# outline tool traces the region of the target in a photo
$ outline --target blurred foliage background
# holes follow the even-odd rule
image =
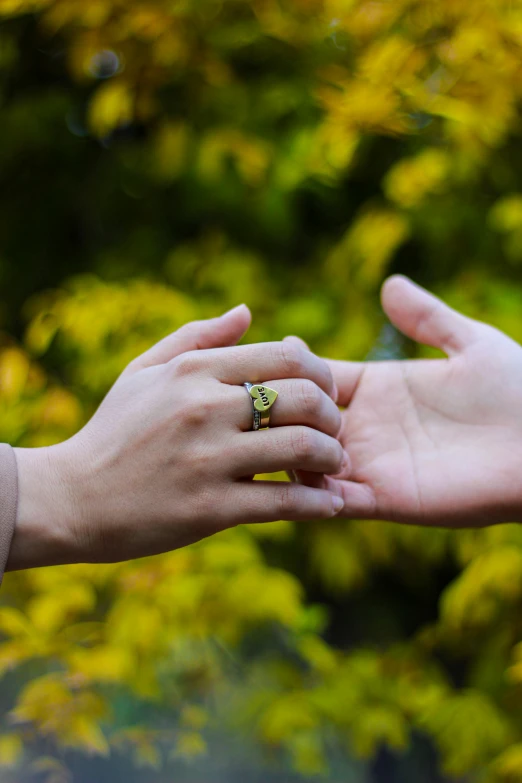
[[[246,301],[254,311],[252,342],[298,333],[320,353],[351,359],[408,356],[419,352],[384,322],[377,295],[384,276],[393,271],[408,273],[472,316],[488,320],[522,341],[522,1],[511,0],[0,0],[0,440],[33,447],[67,438],[87,419],[127,361],[178,325]],[[130,783],[287,783],[317,780],[360,783],[522,782],[522,532],[518,526],[452,533],[375,523],[338,521],[296,526],[286,522],[233,530],[181,552],[127,564],[46,569],[7,575],[0,595],[0,778],[3,783],[85,783],[126,780]]]

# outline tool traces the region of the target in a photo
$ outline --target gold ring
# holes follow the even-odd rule
[[[278,396],[278,392],[263,384],[258,384],[244,383],[244,386],[247,390],[253,402],[253,430],[256,431],[263,428],[268,428],[270,423],[270,410]]]

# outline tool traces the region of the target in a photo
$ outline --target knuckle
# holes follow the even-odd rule
[[[185,463],[185,487],[189,492],[191,499],[191,505],[200,507],[201,504],[207,496],[207,491],[212,487],[217,475],[217,464],[216,455],[212,449],[194,448],[186,458]]]
[[[202,338],[205,322],[201,321],[193,321],[181,327],[178,331],[178,336],[181,336],[188,341],[193,344],[194,351],[202,348]]]
[[[291,517],[298,505],[298,491],[296,486],[290,483],[282,486],[277,496],[276,502],[277,512],[280,518]]]
[[[176,377],[184,377],[195,374],[199,371],[201,364],[200,358],[195,350],[183,354],[171,361],[171,367]]]
[[[201,321],[192,321],[185,324],[179,328],[177,334],[179,335],[191,337],[198,334],[201,327]]]
[[[142,355],[141,357],[137,357],[129,362],[122,372],[120,376],[121,378],[125,378],[136,373],[145,367],[144,359]]]
[[[200,427],[210,422],[212,416],[214,411],[214,404],[213,399],[198,393],[188,396],[181,405],[181,409],[180,414],[185,425],[191,427]]]
[[[208,480],[208,475],[204,476],[202,468],[195,465],[195,470],[191,475],[188,485],[191,490],[190,495],[189,514],[192,520],[202,526],[210,525],[208,529],[209,534],[217,531],[211,527],[217,524],[221,515],[220,508],[220,504],[216,502],[216,488],[214,484]]]
[[[306,366],[306,359],[307,359],[305,350],[291,343],[283,342],[280,347],[280,357],[287,377],[297,377],[304,372],[303,371]]]
[[[309,459],[315,451],[316,446],[314,433],[310,430],[304,427],[297,427],[292,435],[291,444],[291,450],[297,462],[303,462]]]
[[[428,333],[432,330],[434,322],[440,317],[442,307],[442,303],[434,301],[419,312],[416,319],[415,330],[420,335],[424,335]]]
[[[322,403],[322,396],[319,387],[311,381],[304,381],[299,385],[298,398],[298,403],[304,414],[311,417],[315,417],[320,412]]]

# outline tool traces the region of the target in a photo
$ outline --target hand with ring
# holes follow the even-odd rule
[[[300,520],[334,517],[343,507],[336,481],[323,476],[342,472],[348,459],[337,438],[341,423],[332,376],[327,363],[299,346],[283,343],[235,346],[250,324],[249,310],[242,305],[219,319],[190,324],[166,338],[128,366],[86,426],[68,441],[48,448],[15,450],[19,475],[19,499],[18,516],[7,570],[68,562],[105,562],[129,559],[175,549],[240,523],[272,521],[282,518]],[[318,477],[315,487],[274,481],[253,481],[254,474],[299,470]],[[254,431],[256,403],[264,427],[269,422],[271,428]],[[253,395],[247,392],[244,383],[257,387]]]

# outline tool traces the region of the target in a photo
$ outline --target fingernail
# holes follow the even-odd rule
[[[298,345],[308,351],[310,351],[310,349],[306,342],[299,337],[298,337],[294,335],[288,335],[283,338],[283,341],[292,341],[297,342]]]
[[[241,308],[245,308],[246,304],[243,303],[238,305],[223,313],[221,317],[225,317],[240,310]]]
[[[344,507],[344,502],[342,498],[338,496],[334,495],[332,498],[332,503],[334,510],[335,514],[338,514]]]

